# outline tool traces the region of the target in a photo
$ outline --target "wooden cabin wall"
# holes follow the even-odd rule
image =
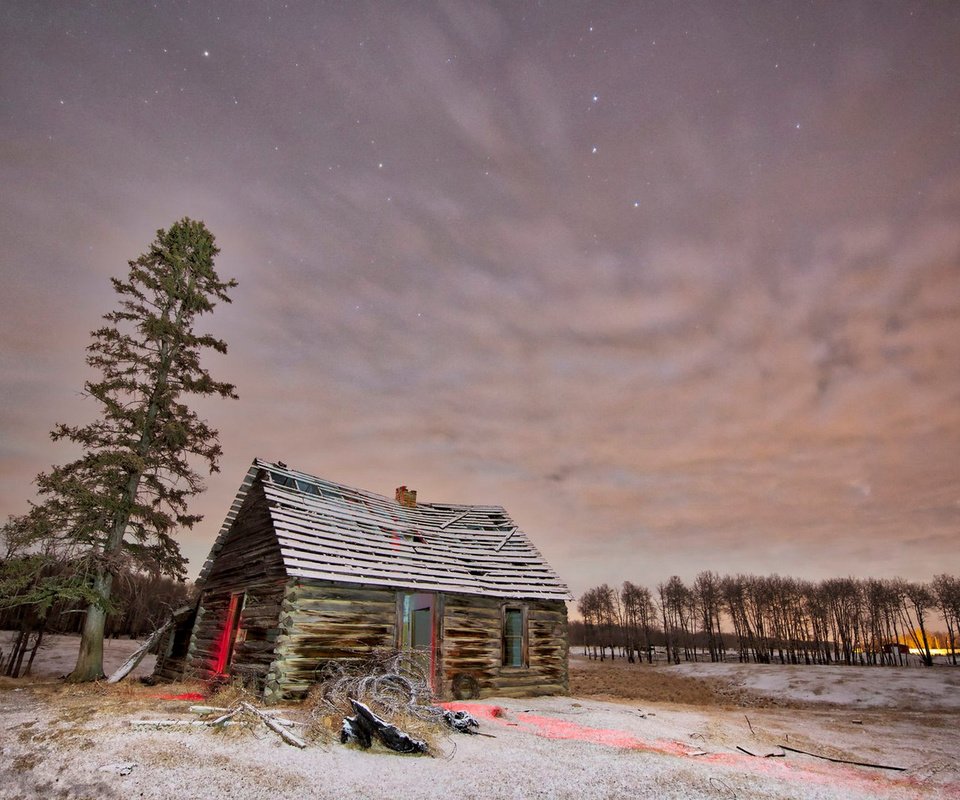
[[[162,635],[151,652],[155,652],[157,657],[152,675],[153,680],[165,682],[179,680],[183,677],[188,655],[188,647],[196,617],[195,611],[192,607],[189,611],[174,615],[173,623]]]
[[[505,601],[501,598],[446,594],[442,630],[441,661],[442,683],[439,689],[445,699],[476,689],[479,697],[567,694],[569,690],[568,666],[567,619],[566,605],[561,601]],[[506,667],[502,665],[502,608],[505,604],[511,607],[526,606],[528,625],[527,647],[529,667]]]
[[[528,668],[502,667],[502,598],[444,594],[437,606],[441,608],[438,693],[443,700],[455,697],[454,682],[462,685],[464,674],[473,680],[480,696],[524,696],[569,693],[566,604],[559,601],[526,601],[528,628]],[[283,602],[275,660],[266,676],[264,697],[269,701],[303,697],[318,678],[318,672],[328,660],[359,660],[378,648],[394,648],[397,643],[397,590],[305,580],[291,584]]]
[[[222,647],[231,595],[236,592],[247,592],[239,626],[246,631],[245,641],[237,642],[228,674],[248,679],[261,689],[274,657],[274,652],[280,632],[280,611],[288,581],[261,484],[258,480],[252,487],[219,551],[211,555],[215,560],[203,584],[184,676],[206,680],[214,677],[216,660]]]
[[[357,660],[380,648],[396,647],[397,592],[393,589],[305,580],[291,585],[283,601],[281,622],[282,634],[277,642],[276,659],[267,676],[264,696],[268,701],[303,697],[312,685],[318,681],[318,670],[329,660]]]

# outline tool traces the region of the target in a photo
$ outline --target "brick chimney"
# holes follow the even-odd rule
[[[417,494],[416,490],[410,490],[404,485],[395,488],[395,499],[400,505],[405,507],[414,508],[417,506]]]

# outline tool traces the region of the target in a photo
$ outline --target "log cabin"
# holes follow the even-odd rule
[[[199,598],[193,614],[180,616],[160,649],[154,676],[160,678],[240,676],[254,684],[267,701],[303,697],[329,661],[362,659],[374,651],[393,648],[411,651],[420,662],[437,698],[450,699],[568,693],[567,587],[502,507],[418,502],[415,492],[399,486],[393,499],[312,476],[284,465],[256,459],[248,471],[198,579]]]

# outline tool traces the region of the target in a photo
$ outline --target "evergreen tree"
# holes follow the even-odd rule
[[[67,439],[82,447],[80,458],[36,477],[46,513],[56,520],[60,534],[81,548],[84,579],[94,598],[87,608],[78,659],[70,680],[83,681],[101,678],[104,624],[110,608],[113,578],[122,567],[183,578],[186,563],[172,534],[177,528],[190,528],[202,518],[188,513],[187,500],[205,488],[190,462],[197,459],[215,473],[221,453],[217,432],[183,402],[184,395],[236,397],[232,384],[215,381],[201,365],[201,353],[207,349],[226,354],[226,344],[211,335],[194,333],[195,318],[212,311],[217,301],[231,302],[227,294],[237,281],[221,281],[214,268],[214,258],[219,251],[204,223],[185,218],[158,233],[148,251],[130,263],[126,280],[111,279],[119,298],[118,309],[105,315],[106,325],[93,332],[86,363],[100,372],[100,380],[85,383],[86,393],[100,404],[100,418],[80,428],[59,424],[51,434],[54,440]]]

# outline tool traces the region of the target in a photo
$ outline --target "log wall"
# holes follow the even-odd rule
[[[244,605],[239,626],[245,633],[245,640],[236,643],[229,673],[247,679],[258,688],[263,688],[266,676],[274,659],[274,653],[281,630],[280,621],[281,605],[289,584],[269,515],[262,487],[258,481],[251,488],[229,533],[222,543],[203,585],[184,675],[205,680],[215,676],[215,666],[224,642],[223,632],[226,626],[231,594],[245,591]]]
[[[158,641],[155,647],[157,658],[152,676],[156,681],[177,681],[183,677],[188,654],[188,648],[196,618],[196,613],[194,607],[186,611],[182,611],[174,614],[172,624],[164,633]]]
[[[466,595],[444,594],[437,597],[437,691],[440,698],[566,694],[568,690],[566,605],[559,601],[505,601],[501,599]],[[265,699],[301,698],[318,679],[319,670],[330,660],[356,660],[376,649],[398,646],[398,591],[390,589],[305,580],[291,584],[283,601],[275,660],[265,678]],[[502,665],[502,607],[526,607],[528,667],[506,667]]]
[[[439,688],[444,698],[488,697],[496,695],[513,697],[569,693],[568,667],[567,616],[565,603],[558,601],[506,601],[501,598],[448,594],[445,599],[442,628],[441,667],[442,682]],[[513,608],[525,607],[527,618],[527,667],[502,666],[502,610],[504,606]]]
[[[276,659],[266,679],[265,700],[293,697],[303,697],[312,684],[318,682],[318,671],[330,660],[356,660],[368,655],[375,649],[396,647],[396,591],[379,587],[328,583],[306,580],[291,585],[283,600],[281,621],[282,633],[277,642]]]

